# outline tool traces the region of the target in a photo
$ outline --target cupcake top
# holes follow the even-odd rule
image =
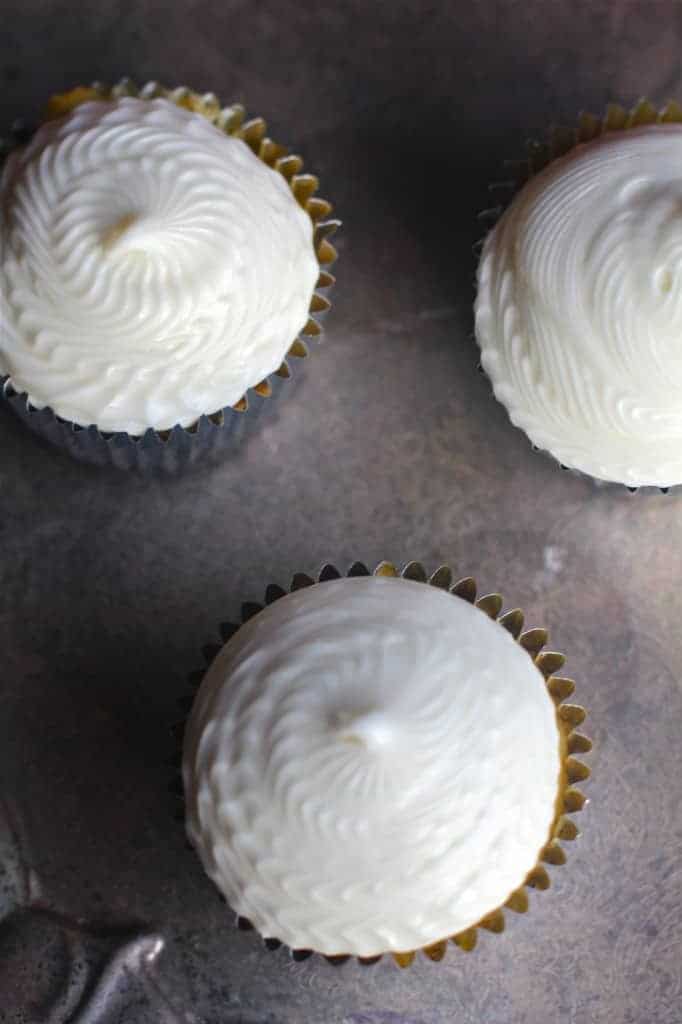
[[[183,770],[187,807],[187,832],[206,869],[237,913],[249,919],[262,935],[330,955],[372,956],[386,951],[410,951],[461,932],[504,903],[537,862],[555,817],[560,775],[560,743],[555,711],[538,668],[508,633],[478,609],[444,591],[407,580],[363,576],[322,583],[281,598],[243,626],[220,653],[202,683],[186,732]]]
[[[281,175],[264,164],[243,141],[229,136],[203,117],[164,99],[126,98],[81,104],[65,117],[42,125],[28,145],[9,156],[0,183],[0,372],[38,408],[49,406],[67,421],[135,434],[190,425],[200,417],[239,402],[246,390],[277,369],[308,317],[308,309],[319,270],[313,246],[312,224]]]
[[[682,125],[660,124],[610,134],[578,147],[545,168],[524,186],[486,240],[479,269],[476,323],[483,364],[498,399],[506,406],[513,422],[562,463],[602,479],[638,486],[647,484],[665,487],[682,481]]]

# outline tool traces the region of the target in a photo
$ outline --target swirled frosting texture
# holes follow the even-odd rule
[[[528,181],[486,240],[479,269],[476,323],[483,365],[513,422],[562,463],[602,479],[638,485],[670,486],[682,481],[682,126],[657,125],[611,134],[575,149]]]
[[[364,955],[411,950],[459,932],[502,904],[524,880],[549,836],[558,791],[559,743],[554,709],[538,669],[509,635],[480,611],[445,592],[411,581],[368,577],[322,583],[283,598],[243,626],[222,651],[203,682],[187,729],[183,770],[187,802],[187,831],[208,873],[237,912],[252,921],[262,935],[323,953]]]
[[[0,371],[39,408],[49,404],[58,415],[79,424],[140,435],[149,427],[160,429],[191,425],[198,417],[237,403],[247,390],[277,369],[305,321],[318,272],[309,217],[297,204],[284,179],[260,161],[243,141],[228,136],[204,118],[163,99],[124,98],[117,101],[85,103],[64,119],[42,125],[28,146],[9,158],[1,181],[2,217],[0,224]]]

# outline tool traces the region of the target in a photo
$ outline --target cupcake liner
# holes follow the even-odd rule
[[[682,123],[682,106],[670,99],[660,110],[643,97],[630,109],[614,103],[608,104],[601,118],[587,112],[580,113],[576,126],[555,125],[550,127],[545,140],[527,140],[525,159],[506,161],[509,178],[491,183],[489,189],[497,202],[479,214],[480,220],[486,224],[486,235],[499,219],[516,195],[531,178],[555,160],[580,145],[594,140],[608,133],[622,131],[653,124]],[[634,487],[616,482],[597,479],[582,471],[562,464],[549,452],[531,443],[532,450],[550,459],[564,471],[589,481],[600,488],[609,487],[622,488],[633,494],[641,491],[682,494],[682,484],[666,487],[647,486]],[[477,369],[488,379],[492,391],[492,385],[480,362]],[[485,240],[485,234],[475,247],[480,251]]]
[[[110,433],[100,431],[95,424],[83,427],[57,416],[49,406],[39,410],[30,403],[27,393],[16,392],[9,375],[0,376],[0,396],[32,431],[79,460],[99,466],[114,466],[121,469],[175,471],[214,451],[219,451],[243,431],[244,413],[252,420],[292,374],[291,361],[308,357],[311,341],[322,334],[321,321],[331,305],[329,292],[336,280],[330,269],[338,255],[330,240],[341,222],[330,218],[332,204],[316,195],[319,185],[317,177],[303,171],[303,159],[268,137],[266,122],[260,117],[247,120],[244,108],[238,104],[222,107],[214,93],[199,94],[185,87],[168,89],[152,81],[139,88],[126,77],[112,87],[97,83],[52,97],[48,103],[45,120],[63,116],[83,102],[133,96],[148,99],[163,97],[186,109],[202,114],[228,135],[242,139],[261,160],[285,178],[297,202],[308,214],[313,224],[313,241],[320,272],[309,306],[309,319],[292,343],[280,367],[272,374],[252,387],[236,405],[208,412],[187,428],[178,425],[167,431],[148,430],[139,436],[124,432]],[[22,125],[14,130],[14,143],[0,144],[0,161],[16,146],[25,143],[32,133]]]
[[[471,576],[456,581],[451,569],[444,564],[429,576],[421,563],[412,560],[401,570],[391,563],[383,561],[372,572],[361,562],[354,562],[345,575],[399,577],[437,587],[474,605],[505,629],[527,652],[544,677],[548,691],[555,705],[560,740],[561,768],[554,816],[547,841],[540,852],[538,860],[519,887],[512,892],[504,904],[490,912],[470,928],[419,949],[401,952],[388,951],[377,956],[326,955],[307,949],[289,949],[290,956],[299,961],[315,954],[335,965],[354,959],[366,965],[378,962],[384,956],[390,956],[400,968],[410,966],[419,951],[432,961],[442,961],[450,941],[466,953],[476,948],[480,928],[497,935],[505,930],[505,910],[524,914],[529,908],[528,889],[545,890],[552,884],[546,866],[562,866],[566,861],[566,853],[561,842],[575,840],[580,833],[571,816],[583,808],[587,801],[577,784],[588,779],[591,773],[589,767],[574,755],[590,752],[593,743],[577,729],[585,721],[586,711],[582,706],[569,702],[575,688],[574,680],[559,674],[566,660],[562,653],[545,649],[549,635],[543,627],[524,630],[524,614],[518,607],[502,614],[503,600],[500,594],[492,593],[477,597],[477,585]],[[276,584],[271,584],[266,588],[264,603],[246,602],[241,605],[241,623],[223,623],[219,628],[221,643],[208,643],[203,649],[205,667],[191,674],[188,681],[192,691],[180,700],[181,709],[188,717],[196,693],[209,666],[227,641],[248,621],[270,604],[287,594],[311,585],[340,578],[344,574],[331,564],[325,564],[315,579],[304,573],[295,573],[288,591]],[[187,720],[186,716],[173,727],[172,732],[177,745],[172,765],[178,773],[169,787],[179,800],[178,819],[184,821],[184,791],[181,773],[183,737]],[[279,948],[283,942],[263,935],[264,945],[269,949]],[[240,930],[253,930],[250,921],[238,916],[235,923]]]

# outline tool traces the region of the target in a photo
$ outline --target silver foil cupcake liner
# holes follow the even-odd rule
[[[140,89],[126,77],[112,88],[98,83],[52,97],[47,106],[47,119],[62,116],[86,101],[113,99],[128,95],[148,99],[163,97],[208,119],[227,134],[242,139],[263,162],[285,178],[296,201],[308,213],[313,225],[313,243],[320,270],[309,308],[309,319],[292,343],[280,367],[266,379],[254,385],[237,404],[218,411],[209,411],[188,427],[177,426],[165,431],[148,430],[141,436],[100,431],[96,425],[81,426],[57,416],[51,408],[36,409],[30,402],[26,393],[17,393],[8,374],[0,377],[0,398],[36,435],[80,461],[101,467],[112,466],[123,470],[177,472],[211,455],[230,450],[250,428],[250,424],[269,406],[271,397],[283,398],[281,385],[293,375],[290,361],[306,358],[310,351],[309,344],[321,335],[324,316],[331,306],[329,293],[336,280],[330,270],[337,257],[337,252],[330,239],[341,223],[331,218],[332,204],[316,195],[320,183],[314,175],[303,172],[303,159],[268,137],[266,122],[261,118],[246,120],[244,108],[238,104],[222,107],[213,93],[199,94],[184,87],[169,89],[151,81]],[[13,131],[13,141],[0,144],[0,163],[15,146],[26,144],[33,131],[18,122]]]
[[[78,460],[96,466],[144,472],[157,471],[171,475],[207,457],[230,449],[270,405],[276,407],[276,401],[271,403],[257,393],[249,402],[248,416],[230,407],[210,416],[203,416],[189,428],[175,427],[169,431],[160,432],[150,429],[138,437],[123,433],[103,433],[95,426],[83,427],[58,417],[51,408],[36,409],[30,403],[27,395],[15,392],[8,378],[0,378],[0,395],[4,402],[34,434]],[[271,397],[276,397],[284,385],[282,381],[276,379],[271,385]]]

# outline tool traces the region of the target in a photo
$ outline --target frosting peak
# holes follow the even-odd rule
[[[150,256],[155,253],[162,254],[168,241],[165,236],[162,222],[155,218],[141,216],[135,213],[129,213],[120,218],[105,231],[102,238],[102,246],[108,257],[119,258],[134,254]]]
[[[161,430],[192,424],[198,417],[237,403],[248,389],[277,369],[306,320],[318,272],[310,218],[297,203],[283,177],[260,161],[243,141],[225,134],[207,119],[163,99],[128,98],[84,103],[66,117],[42,125],[27,146],[10,155],[1,178],[0,268],[0,373],[9,374],[16,391],[26,391],[35,407],[50,405],[59,416],[82,425],[96,423],[101,430],[140,434],[150,427]]]
[[[357,744],[371,751],[376,751],[390,744],[394,736],[394,732],[384,714],[378,710],[371,710],[354,714],[350,712],[338,713],[334,720],[336,735],[345,742]]]

